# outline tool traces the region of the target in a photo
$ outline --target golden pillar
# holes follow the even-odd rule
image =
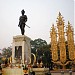
[[[74,31],[72,27],[71,26],[70,22],[68,22],[68,25],[66,29],[66,33],[65,31],[64,28],[65,30],[64,20],[60,12],[59,13],[59,14],[57,18],[57,30],[54,26],[53,24],[50,34],[51,38],[51,44],[52,58],[54,64],[57,64],[62,66],[63,68],[64,69],[65,69],[67,64],[72,63],[75,65],[75,52],[74,39]],[[66,42],[65,38],[66,40],[67,38],[67,44]],[[67,36],[68,37],[65,36],[66,34]],[[68,46],[68,50],[67,48]],[[66,61],[67,60],[69,61]]]
[[[52,59],[53,61],[57,61],[58,60],[58,56],[57,43],[57,36],[56,29],[54,27],[54,25],[53,25],[50,33],[51,37],[51,47],[52,55]]]
[[[67,36],[68,48],[69,54],[69,58],[70,60],[74,60],[74,51],[75,53],[74,48],[74,35],[73,37],[74,33],[72,32],[74,32],[72,27],[71,26],[69,20],[68,22],[68,26],[66,30]]]
[[[57,19],[57,23],[58,33],[58,40],[60,53],[60,61],[63,63],[67,62],[66,61],[66,50],[65,43],[64,30],[64,21],[62,16],[60,12],[59,11],[59,15]]]

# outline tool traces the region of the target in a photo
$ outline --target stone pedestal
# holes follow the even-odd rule
[[[35,73],[35,75],[46,75],[44,74],[49,72],[49,68],[32,68],[32,71],[36,72]]]
[[[31,53],[30,40],[32,40],[28,37],[24,35],[18,35],[13,37],[12,51],[12,63],[16,63],[19,62],[25,64],[23,63],[29,64],[31,61]]]

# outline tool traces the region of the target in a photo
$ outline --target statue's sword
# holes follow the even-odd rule
[[[29,26],[25,24],[29,29],[30,27]],[[19,25],[18,25],[19,27],[21,26]]]
[[[25,24],[29,29],[30,27],[29,26]]]

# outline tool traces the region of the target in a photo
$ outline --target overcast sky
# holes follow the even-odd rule
[[[21,35],[20,30],[20,28],[18,27],[19,19],[20,15],[21,17],[21,10],[24,9],[28,18],[28,20],[26,24],[30,26],[32,28],[27,28],[26,26],[25,31],[25,35],[29,37],[33,40],[39,38],[40,38],[47,41],[47,43],[50,43],[50,30],[53,23],[54,23],[55,26],[56,24],[56,22],[59,11],[61,12],[62,16],[63,16],[65,21],[65,25],[67,25],[68,19],[74,28],[75,28],[74,23],[74,0],[0,0],[0,48],[9,47],[11,45],[13,38],[13,36],[20,35]]]

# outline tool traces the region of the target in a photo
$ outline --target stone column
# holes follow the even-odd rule
[[[22,62],[24,65],[25,61],[25,57],[24,59],[25,53],[25,41],[23,41],[22,46]]]

